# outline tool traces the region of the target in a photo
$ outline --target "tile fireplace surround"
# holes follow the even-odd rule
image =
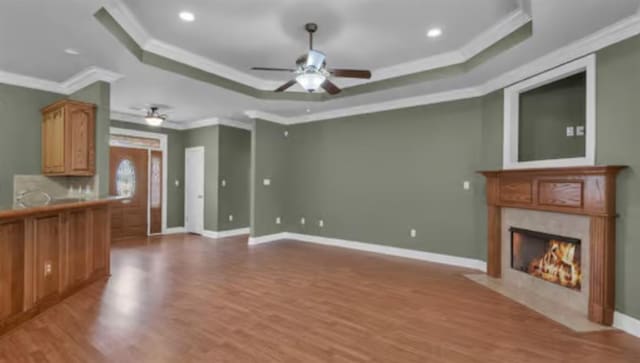
[[[616,176],[625,166],[596,166],[584,167],[490,171],[481,172],[487,179],[486,189],[488,209],[488,248],[487,271],[488,276],[525,289],[542,298],[554,298],[582,313],[592,322],[607,326],[612,325],[615,306],[615,276]],[[581,239],[583,278],[582,290],[576,291],[551,283],[512,269],[510,261],[511,252],[510,226]]]

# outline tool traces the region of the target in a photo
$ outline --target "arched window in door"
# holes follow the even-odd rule
[[[115,179],[116,183],[116,191],[119,196],[126,196],[131,197],[135,194],[136,188],[136,176],[135,167],[132,161],[128,159],[123,159],[118,166],[116,173]]]

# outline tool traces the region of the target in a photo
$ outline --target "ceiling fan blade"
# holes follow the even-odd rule
[[[281,86],[274,91],[276,92],[282,92],[286,90],[296,84],[296,80],[290,80],[290,81]]]
[[[328,80],[325,80],[322,84],[321,86],[325,91],[331,95],[334,95],[340,93],[342,90],[332,82]]]
[[[294,69],[286,68],[281,68],[263,67],[252,67],[251,70],[264,71],[276,71],[291,72],[295,72],[295,70]]]
[[[328,71],[334,76],[337,77],[349,78],[353,78],[370,79],[371,77],[371,72],[368,70],[341,69],[340,69],[332,69]]]

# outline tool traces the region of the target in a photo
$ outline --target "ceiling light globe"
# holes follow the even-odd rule
[[[145,117],[145,121],[151,126],[160,126],[163,122],[164,121],[163,118],[155,116],[147,116],[149,117]]]
[[[323,74],[316,72],[306,72],[308,73],[303,73],[297,76],[296,80],[300,86],[308,92],[314,92],[318,90],[327,78]]]
[[[427,36],[431,38],[435,38],[441,36],[443,32],[441,28],[433,28],[429,30],[428,29]]]

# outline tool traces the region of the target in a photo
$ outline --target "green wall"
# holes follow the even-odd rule
[[[246,228],[250,225],[249,207],[250,203],[250,171],[251,149],[251,131],[224,126],[219,126],[219,175],[220,179],[218,197],[219,201],[218,216],[218,231]],[[225,180],[226,184],[223,188],[221,180]],[[229,215],[233,215],[233,221],[229,221]]]
[[[251,235],[255,237],[272,234],[285,231],[284,224],[287,220],[285,213],[285,199],[287,195],[288,181],[289,176],[287,172],[287,145],[288,139],[284,136],[285,126],[262,120],[256,120],[251,140],[251,203],[250,211]],[[265,186],[263,183],[264,179],[270,179],[271,185]],[[278,226],[275,222],[277,217],[281,217],[282,223]]]
[[[597,58],[597,139],[596,158],[598,164],[613,164],[628,165],[629,169],[621,173],[618,179],[617,209],[619,213],[617,228],[617,243],[616,306],[618,310],[636,318],[640,318],[640,257],[640,159],[640,144],[638,140],[640,132],[640,37],[635,37],[600,51]]]
[[[167,228],[184,226],[184,151],[184,133],[183,131],[164,128],[152,127],[140,124],[111,120],[112,127],[158,133],[167,135],[168,152],[167,169],[167,179],[168,183],[167,188]],[[176,181],[180,184],[176,187]]]
[[[218,231],[218,214],[219,198],[218,194],[219,172],[219,134],[220,128],[217,126],[208,126],[184,131],[184,142],[185,148],[201,146],[205,147],[205,167],[204,178],[205,182],[204,207],[204,229],[210,231]]]
[[[475,219],[477,194],[483,193],[481,189],[463,190],[463,181],[478,181],[476,173],[481,164],[481,155],[476,151],[481,149],[482,111],[482,98],[474,99],[299,125],[289,127],[288,150],[288,179],[290,183],[286,197],[286,222],[289,231],[475,258],[481,257],[478,245]],[[411,228],[417,229],[417,238],[410,238]],[[303,227],[298,221],[304,216],[308,222]],[[324,222],[324,228],[317,224],[321,218]]]
[[[583,72],[521,94],[519,112],[519,145],[518,156],[520,161],[528,161],[584,157],[585,153],[585,136],[566,137],[566,126],[584,126],[586,111],[586,76]]]
[[[10,85],[0,84],[0,207],[10,207],[13,203],[13,175],[18,174],[41,174],[41,125],[42,117],[40,109],[64,97],[63,95]]]
[[[99,190],[101,195],[109,195],[109,141],[110,113],[110,83],[100,81],[90,85],[70,95],[70,99],[96,104],[96,172],[99,178]]]

